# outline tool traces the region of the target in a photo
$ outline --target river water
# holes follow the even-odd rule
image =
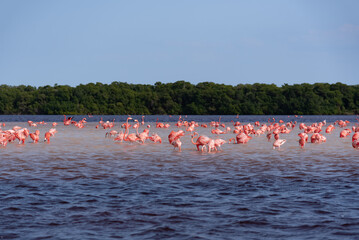
[[[72,125],[66,127],[62,123],[63,116],[0,116],[0,122],[6,122],[5,130],[17,126],[26,127],[32,132],[40,130],[41,142],[34,144],[29,138],[25,144],[10,143],[5,147],[0,147],[0,239],[201,239],[359,239],[359,151],[351,147],[351,136],[344,139],[339,138],[340,127],[336,127],[332,134],[325,134],[328,142],[321,144],[307,144],[303,150],[298,145],[299,122],[311,123],[326,120],[328,124],[340,119],[350,121],[350,127],[358,122],[355,116],[305,116],[301,117],[275,116],[277,120],[298,121],[296,128],[289,134],[280,136],[288,141],[278,150],[272,150],[273,140],[269,143],[265,136],[255,136],[246,144],[224,144],[221,151],[215,153],[197,152],[188,135],[182,138],[182,152],[178,152],[168,143],[167,136],[171,130],[178,130],[174,125],[179,116],[146,116],[146,124],[151,124],[150,133],[155,132],[162,137],[162,144],[154,144],[148,140],[145,144],[131,143],[117,143],[104,135],[109,129],[95,128],[100,116],[89,118],[85,128],[79,129]],[[267,122],[268,116],[222,116],[222,122],[233,128],[230,121],[240,121],[244,124],[256,121]],[[58,131],[49,144],[43,142],[44,133],[50,128],[53,121],[59,122]],[[207,123],[218,120],[220,116],[188,116],[187,119]],[[102,116],[105,121],[116,118],[114,130],[119,131],[127,116]],[[172,124],[169,129],[155,129],[154,122],[157,118],[161,121]],[[36,127],[28,127],[26,120],[50,122]],[[209,129],[198,127],[196,131],[214,138]],[[219,136],[225,140],[236,135],[232,133]],[[80,120],[83,116],[75,116],[74,120]]]

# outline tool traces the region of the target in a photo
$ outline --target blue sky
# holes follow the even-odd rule
[[[117,0],[94,1],[88,0],[65,0],[59,1],[37,0],[0,0],[0,84],[41,86],[58,84],[74,86],[91,82],[110,83],[114,81],[133,83],[152,84],[159,81],[165,83],[184,80],[194,84],[206,81],[231,85],[260,83],[275,84],[279,86],[284,84],[325,82],[330,83],[340,82],[351,85],[359,84],[359,1],[355,0],[255,0],[251,1],[231,0],[220,1],[204,0],[186,0],[180,1],[156,0],[152,1],[142,0],[125,1]]]

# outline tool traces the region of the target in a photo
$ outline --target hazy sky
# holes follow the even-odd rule
[[[273,83],[280,86],[284,84],[326,82],[330,83],[341,82],[351,85],[359,83],[359,0],[223,0],[183,0],[179,1],[161,0],[95,0],[63,0],[59,1],[39,0],[0,0],[0,84],[41,86],[58,84],[74,86],[91,82],[110,83],[114,81],[133,83],[153,84],[158,81],[166,83],[184,80],[195,84],[206,81],[235,85],[242,83]]]

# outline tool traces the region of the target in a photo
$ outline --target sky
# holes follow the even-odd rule
[[[260,83],[281,85],[285,84],[318,83],[333,83],[340,82],[350,85],[359,84],[359,0],[224,0],[183,0],[179,1],[159,0],[107,0],[103,1],[83,0],[65,0],[59,1],[37,0],[0,0],[0,84],[41,86],[66,85],[75,86],[83,84],[100,82],[106,84],[116,81],[137,84],[171,83],[182,80],[196,84],[202,82],[212,82],[230,85]]]

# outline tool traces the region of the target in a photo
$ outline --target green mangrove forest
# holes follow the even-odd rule
[[[283,85],[279,87],[274,84],[239,84],[235,86],[208,82],[194,84],[184,81],[178,81],[173,83],[162,83],[158,82],[153,85],[137,84],[130,84],[122,82],[113,82],[109,84],[95,83],[83,84],[73,87],[66,85],[60,85],[36,87],[22,85],[18,86],[0,85],[0,114],[42,114],[46,115],[69,114],[106,114],[113,115],[136,114],[173,114],[210,115],[214,114],[227,115],[231,114],[251,115],[274,114],[282,115],[305,114],[320,115],[359,114],[359,85],[348,85],[340,83],[330,84],[326,83]]]

